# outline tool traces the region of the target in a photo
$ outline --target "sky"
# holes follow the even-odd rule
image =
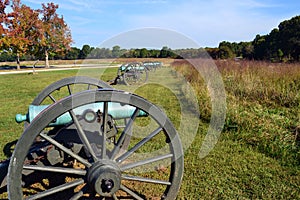
[[[35,9],[40,8],[42,3],[47,3],[52,2],[59,5],[57,13],[63,16],[65,21],[70,28],[74,42],[72,46],[80,48],[85,44],[95,47],[110,47],[114,45],[118,45],[122,48],[140,48],[140,45],[147,45],[148,48],[159,48],[159,45],[167,46],[171,48],[217,47],[221,41],[237,42],[246,41],[252,41],[257,34],[264,35],[270,33],[271,30],[278,27],[279,23],[300,14],[300,0],[235,0],[22,0],[21,2]]]

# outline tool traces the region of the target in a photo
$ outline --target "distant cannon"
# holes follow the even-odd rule
[[[153,61],[155,62],[150,61],[146,61],[148,62],[134,62],[122,64],[118,69],[117,75],[115,79],[111,81],[113,86],[114,85],[121,83],[121,82],[127,85],[139,85],[147,82],[149,77],[149,71],[154,71],[159,68],[162,67],[163,63],[161,62]]]
[[[163,64],[162,62],[154,61],[146,61],[142,63],[144,67],[145,67],[150,71],[154,71],[159,68],[161,68]]]
[[[105,83],[97,79],[79,76],[63,79],[50,85],[41,92],[32,102],[27,115],[17,115],[16,120],[25,122],[25,130],[16,145],[10,159],[0,163],[0,187],[8,187],[8,197],[13,200],[24,199],[155,199],[175,199],[179,190],[183,174],[183,154],[182,145],[178,134],[169,119],[158,107],[141,97],[127,92],[115,90]]]
[[[134,62],[130,63],[122,64],[118,69],[117,75],[115,79],[113,81],[112,85],[115,85],[121,83],[121,82],[127,85],[139,85],[144,83],[147,82],[149,74],[149,72],[147,68],[141,63],[137,62]]]

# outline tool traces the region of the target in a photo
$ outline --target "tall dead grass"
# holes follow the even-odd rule
[[[261,61],[250,61],[242,60],[238,61],[230,60],[223,60],[207,61],[199,59],[197,62],[201,67],[206,68],[208,64],[216,66],[221,74],[226,93],[227,109],[225,125],[223,132],[224,137],[251,145],[256,149],[269,156],[277,159],[288,165],[300,164],[300,143],[297,129],[300,125],[300,63],[289,64],[285,63],[273,63]],[[191,60],[177,60],[171,64],[178,72],[184,75],[194,88],[197,93],[202,120],[208,121],[211,115],[211,99],[208,84],[193,66]]]

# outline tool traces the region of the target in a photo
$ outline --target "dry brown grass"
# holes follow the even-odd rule
[[[273,63],[261,61],[254,61],[242,60],[238,61],[230,60],[215,60],[214,63],[221,73],[226,92],[227,108],[224,133],[230,133],[227,136],[231,139],[241,141],[257,149],[263,153],[279,160],[285,165],[298,165],[300,160],[300,144],[297,140],[296,129],[300,124],[300,115],[299,111],[300,105],[300,63]],[[209,121],[211,112],[209,88],[203,79],[190,63],[184,60],[177,61],[171,63],[176,70],[185,75],[186,79],[190,81],[197,93],[202,120]],[[202,63],[204,68],[207,62],[202,60],[197,63]]]

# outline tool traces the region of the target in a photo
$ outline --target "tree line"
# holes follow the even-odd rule
[[[239,42],[240,43],[224,41],[220,42],[218,47],[214,48],[209,47],[196,49],[195,48],[183,49],[172,49],[166,46],[161,49],[148,49],[144,48],[124,49],[117,45],[111,48],[106,48],[92,47],[87,44],[83,45],[81,49],[77,47],[69,47],[72,43],[71,32],[63,18],[56,13],[58,6],[52,3],[42,4],[42,8],[35,10],[21,3],[21,0],[0,0],[0,61],[16,61],[19,69],[21,60],[34,60],[41,59],[46,61],[45,66],[49,67],[48,59],[64,59],[68,60],[85,59],[117,58],[121,57],[126,58],[196,58],[211,57],[215,59],[224,59],[239,58],[244,59],[267,60],[274,62],[291,62],[300,61],[300,16],[296,16],[288,20],[282,22],[267,35],[256,35],[253,41]],[[9,5],[12,9],[6,9]]]
[[[253,41],[236,43],[236,42],[231,43],[226,41],[222,41],[216,49],[207,49],[213,58],[230,58],[239,57],[248,59],[263,60],[268,60],[274,62],[296,62],[300,61],[300,16],[296,16],[288,20],[282,22],[268,34],[264,35],[256,35]]]

